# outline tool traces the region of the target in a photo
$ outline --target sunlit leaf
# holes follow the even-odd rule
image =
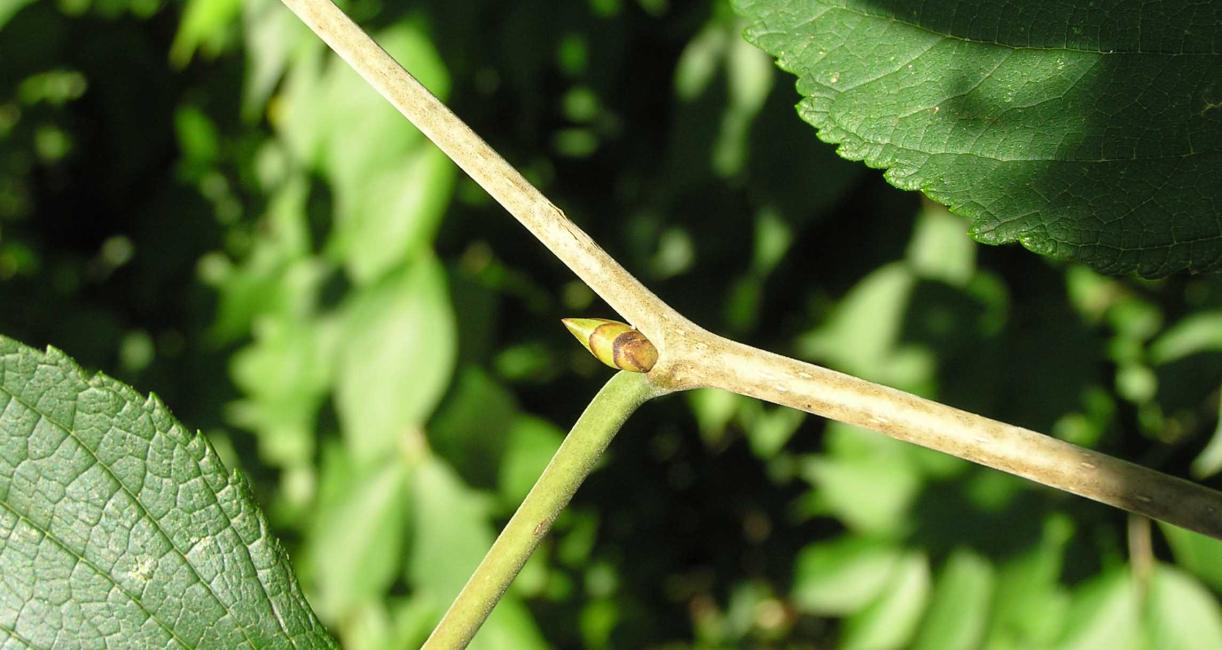
[[[1222,541],[1191,531],[1159,522],[1176,561],[1179,566],[1204,581],[1218,591],[1222,592]]]
[[[930,576],[927,557],[914,553],[903,557],[885,588],[876,600],[860,612],[847,619],[843,644],[844,650],[884,650],[908,647],[928,601]]]
[[[545,469],[564,438],[563,432],[547,421],[527,416],[517,416],[509,430],[504,457],[499,470],[499,489],[506,502],[510,504],[520,503]]]
[[[909,524],[909,507],[922,485],[922,476],[904,444],[872,431],[867,431],[832,422],[825,434],[832,453],[808,458],[802,469],[802,476],[813,484],[811,498],[818,508],[836,516],[856,531],[875,534],[892,535],[903,531]]]
[[[293,62],[284,92],[274,107],[274,119],[296,156],[322,171],[335,195],[334,229],[328,246],[358,283],[373,282],[392,267],[425,251],[449,199],[456,167],[344,62],[321,51],[304,50]],[[446,96],[450,79],[430,41],[417,26],[401,23],[374,35],[382,47],[411,68],[413,74],[440,98]]]
[[[918,650],[970,650],[980,647],[989,616],[994,575],[993,569],[987,560],[969,551],[959,550],[952,554],[938,574],[930,602],[913,647]]]
[[[346,439],[357,458],[368,459],[393,449],[408,429],[421,427],[436,406],[451,378],[456,352],[454,316],[449,303],[444,271],[433,258],[422,258],[357,295],[347,309],[336,380],[336,408]]]
[[[1057,650],[1136,650],[1141,647],[1141,622],[1137,592],[1125,570],[1115,569],[1077,588],[1071,606],[1065,620],[1066,626]]]
[[[1073,529],[1063,518],[1055,517],[1045,522],[1042,539],[1036,544],[1023,550],[1018,556],[999,562],[995,580],[996,588],[992,599],[988,641],[983,646],[990,648],[1050,647],[1060,632],[1069,604],[1067,595],[1059,583],[1066,545]]]
[[[6,637],[28,647],[90,647],[105,639],[119,639],[129,647],[335,647],[302,596],[279,543],[270,534],[243,478],[226,471],[203,436],[187,431],[155,397],[146,397],[105,375],[88,376],[60,351],[37,352],[0,336],[0,541],[0,576],[0,628]]]
[[[808,545],[798,554],[794,569],[793,602],[804,612],[829,615],[846,615],[857,611],[876,598],[889,583],[900,564],[903,551],[891,545],[857,536],[846,536],[836,540]]]
[[[0,0],[0,28],[3,28],[5,24],[25,6],[33,2],[35,0]]]
[[[841,301],[829,319],[801,339],[801,355],[865,378],[912,390],[921,389],[931,375],[934,361],[927,350],[903,344],[901,338],[905,315],[917,280],[905,264],[892,264],[876,270],[856,285]]]
[[[312,460],[314,449],[315,419],[330,386],[338,331],[333,322],[322,320],[307,320],[276,315],[262,318],[255,329],[255,341],[232,356],[231,371],[235,384],[242,388],[248,397],[229,406],[228,415],[233,422],[254,432],[258,437],[262,457],[270,463],[286,466],[303,464]]]
[[[439,615],[459,591],[493,542],[493,532],[488,522],[489,500],[464,486],[454,473],[436,458],[431,458],[419,466],[413,483],[415,530],[406,572],[411,583],[431,600]],[[502,599],[477,635],[471,647],[476,650],[485,649],[508,650],[546,647],[536,627],[520,601],[509,595]]]
[[[269,199],[269,203],[259,238],[249,256],[237,266],[221,255],[212,255],[200,261],[200,272],[204,280],[216,287],[220,297],[213,332],[216,337],[226,342],[248,334],[256,318],[268,314],[297,318],[313,314],[316,303],[317,289],[326,271],[325,266],[309,256],[311,244],[306,215],[307,186],[299,176],[281,185]]]
[[[1162,333],[1151,346],[1149,352],[1153,363],[1168,363],[1193,354],[1208,352],[1222,352],[1222,309],[1195,313],[1179,321]]]
[[[1212,650],[1222,647],[1222,612],[1217,599],[1208,589],[1186,574],[1170,566],[1158,565],[1152,573],[1145,605],[1145,626],[1150,648],[1174,648],[1178,650]]]
[[[202,49],[206,54],[215,55],[225,46],[229,39],[228,32],[241,10],[241,0],[189,0],[183,12],[183,17],[170,52],[171,61],[178,66],[185,66],[198,49]]]
[[[322,474],[330,485],[324,485],[306,550],[312,588],[320,613],[329,619],[343,620],[366,602],[379,600],[397,576],[402,565],[410,503],[410,469],[403,455],[387,456],[358,466],[337,448],[326,456]]]
[[[276,0],[248,0],[243,3],[243,25],[249,65],[246,75],[243,96],[243,112],[246,117],[254,119],[263,108],[290,61],[290,56],[294,50],[304,46],[308,51],[321,49],[322,45],[291,11],[286,11],[286,7]]]

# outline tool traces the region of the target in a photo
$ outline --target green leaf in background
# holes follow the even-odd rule
[[[801,340],[800,349],[803,356],[869,379],[910,390],[916,389],[929,377],[934,361],[927,350],[913,346],[904,346],[900,339],[910,296],[917,280],[905,264],[894,263],[876,270],[856,285],[837,306],[834,314]]]
[[[844,650],[888,650],[908,647],[926,606],[929,596],[930,571],[927,558],[923,554],[912,552],[901,558],[894,573],[876,601],[847,619],[843,645]]]
[[[248,65],[243,89],[242,110],[244,118],[254,120],[263,109],[290,61],[293,51],[298,48],[309,49],[317,47],[316,39],[304,24],[278,0],[248,0],[242,3],[243,17],[244,43],[249,53],[247,60]]]
[[[799,76],[800,114],[847,158],[887,169],[887,178],[900,189],[918,189],[971,220],[971,235],[987,244],[1017,242],[1040,254],[1083,261],[1110,274],[1136,271],[1148,276],[1222,268],[1222,182],[1222,54],[1216,49],[1221,33],[1215,9],[1189,0],[1147,5],[1111,0],[1084,6],[1052,0],[1006,4],[984,0],[913,3],[891,0],[735,0],[736,9],[751,21],[746,38],[777,58],[779,66]]]
[[[989,633],[984,647],[1008,648],[1047,647],[1051,646],[1060,630],[1068,607],[1068,597],[1065,589],[1058,583],[1062,570],[1066,546],[1073,533],[1072,525],[1063,517],[1057,516],[1044,522],[1042,539],[1019,554],[999,564],[996,574]]]
[[[1075,591],[1069,610],[1066,616],[1061,641],[1057,646],[1058,650],[1135,650],[1141,647],[1141,624],[1138,595],[1125,568],[1116,568],[1088,582]]]
[[[492,543],[493,532],[487,520],[490,500],[465,486],[452,470],[434,456],[417,467],[413,483],[414,534],[407,571],[409,581],[434,607],[438,618],[466,582]],[[546,647],[541,634],[523,604],[511,591],[500,601],[470,645],[475,650],[526,650]]]
[[[1181,320],[1161,334],[1151,346],[1149,351],[1152,361],[1157,364],[1172,362],[1193,354],[1208,352],[1222,352],[1222,309],[1195,313]]]
[[[336,409],[348,444],[358,459],[367,460],[394,449],[397,441],[409,428],[421,428],[437,404],[450,380],[456,356],[455,327],[443,267],[430,256],[421,258],[392,274],[377,285],[357,294],[347,310],[336,380]]]
[[[913,646],[914,650],[972,650],[980,647],[988,620],[993,586],[994,570],[987,560],[970,551],[956,550],[949,558],[937,577],[930,603]]]
[[[216,286],[219,296],[213,332],[216,338],[225,342],[247,334],[259,317],[269,315],[286,319],[299,320],[314,313],[316,309],[318,288],[326,272],[324,265],[310,257],[311,240],[306,215],[308,187],[303,177],[297,176],[277,187],[270,197],[259,238],[249,256],[236,265],[220,254],[208,255],[199,262],[199,272],[205,281]]]
[[[923,479],[921,468],[917,465],[910,446],[881,434],[836,422],[829,422],[825,434],[828,453],[804,458],[802,474],[814,487],[810,495],[814,512],[832,514],[856,531],[870,534],[894,536],[911,527],[911,506],[922,487]]]
[[[428,424],[428,440],[433,451],[451,465],[468,481],[484,487],[492,486],[507,447],[510,431],[518,409],[513,394],[482,369],[474,366],[467,366],[460,369],[440,406]]]
[[[842,615],[857,611],[875,599],[888,584],[900,563],[902,550],[889,544],[863,537],[850,535],[831,541],[808,545],[798,555],[794,570],[793,601],[801,611],[815,614]]]
[[[26,5],[30,4],[34,0],[0,0],[0,28],[3,28],[6,23],[18,12]]]
[[[65,355],[53,349],[43,354],[0,336],[0,576],[0,634],[27,647],[95,647],[101,639],[119,639],[128,647],[335,647],[303,598],[280,544],[271,536],[243,478],[227,472],[203,436],[186,431],[156,398],[141,396],[129,387],[102,375],[88,376]]]
[[[403,454],[386,455],[358,467],[337,447],[325,454],[321,474],[327,483],[320,488],[320,496],[303,559],[310,573],[303,573],[303,580],[308,580],[320,615],[331,620],[346,619],[359,606],[380,600],[398,575],[401,565],[409,512],[411,468]]]
[[[756,401],[744,401],[740,414],[752,450],[760,459],[770,459],[778,454],[807,418],[802,412],[786,408],[768,408]]]
[[[197,49],[202,49],[206,54],[215,55],[226,45],[231,36],[228,29],[242,8],[242,0],[188,0],[179,29],[170,50],[170,59],[177,67],[183,67],[188,63]]]
[[[426,251],[448,202],[454,182],[455,166],[346,64],[316,43],[317,47],[300,49],[298,63],[291,68],[285,91],[273,108],[274,120],[293,154],[317,167],[329,182],[335,198],[334,228],[327,249],[341,260],[354,281],[363,284],[372,282],[398,264]],[[450,79],[436,51],[419,27],[401,22],[390,29],[374,35],[379,44],[408,67],[436,95],[445,100]]]
[[[1181,571],[1171,566],[1158,564],[1152,573],[1146,596],[1144,623],[1150,648],[1185,650],[1215,650],[1222,647],[1222,611],[1215,596],[1205,587]]]
[[[690,410],[695,419],[701,437],[707,445],[714,446],[718,445],[724,440],[727,428],[735,417],[742,410],[746,400],[737,394],[718,389],[700,388],[683,393]]]
[[[504,456],[499,469],[498,486],[504,501],[512,507],[516,507],[525,497],[548,464],[564,439],[564,433],[548,421],[525,415],[518,415],[510,428]]]
[[[330,383],[338,329],[335,321],[301,319],[271,315],[260,319],[255,330],[255,343],[233,354],[232,370],[234,382],[246,392],[248,398],[229,405],[228,414],[234,423],[258,432],[261,456],[269,462],[283,466],[301,465],[311,460],[314,454],[314,424]]]
[[[1174,526],[1159,522],[1177,563],[1184,569],[1190,572],[1216,590],[1222,593],[1222,541]]]

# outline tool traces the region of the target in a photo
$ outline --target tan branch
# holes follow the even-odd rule
[[[556,256],[624,318],[641,330],[658,347],[659,360],[649,374],[650,380],[669,391],[704,386],[717,387],[871,429],[1091,499],[1168,522],[1222,539],[1222,493],[1190,482],[1049,437],[827,369],[759,350],[709,333],[678,314],[615,261],[328,0],[283,0],[297,15],[363,77],[512,214]]]

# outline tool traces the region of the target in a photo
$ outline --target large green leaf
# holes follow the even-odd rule
[[[0,644],[33,647],[97,647],[109,640],[125,647],[334,647],[334,643],[306,604],[280,545],[271,535],[241,476],[227,472],[202,435],[189,433],[155,397],[143,397],[125,385],[102,375],[87,376],[73,361],[54,349],[43,354],[0,336]]]
[[[737,9],[752,21],[746,38],[776,57],[781,67],[799,76],[800,114],[846,157],[887,169],[887,179],[902,189],[918,189],[971,219],[971,234],[981,242],[997,244],[1017,241],[1037,253],[1084,261],[1103,271],[1158,276],[1185,270],[1202,271],[1222,268],[1222,155],[1222,26],[1215,5],[1187,0],[1149,4],[1104,0],[1092,3],[1036,0],[1030,2],[857,0],[736,0]]]

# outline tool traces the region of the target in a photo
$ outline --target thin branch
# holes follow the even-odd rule
[[[682,319],[677,313],[648,290],[569,219],[537,189],[433,95],[329,0],[282,0],[292,11],[376,90],[521,223],[598,295],[631,323],[646,332],[657,329],[669,320]]]
[[[660,358],[648,375],[650,381],[670,391],[705,386],[717,387],[882,432],[888,435],[1036,481],[1042,484],[1165,521],[1222,539],[1222,493],[1028,430],[1012,426],[844,374],[760,350],[711,334],[688,321],[659,299],[596,244],[328,0],[282,0],[362,76],[486,190],[614,309],[639,329],[657,346]]]
[[[437,650],[466,647],[541,540],[546,536],[553,522],[591,471],[607,446],[629,416],[644,402],[663,393],[643,375],[630,372],[619,372],[601,389],[580,417],[542,474],[426,642],[422,650]]]
[[[707,375],[709,385],[885,433],[890,436],[1023,477],[1041,484],[1222,539],[1222,493],[1164,473],[1020,427],[1010,425],[871,382],[709,335],[703,363],[723,371]]]

